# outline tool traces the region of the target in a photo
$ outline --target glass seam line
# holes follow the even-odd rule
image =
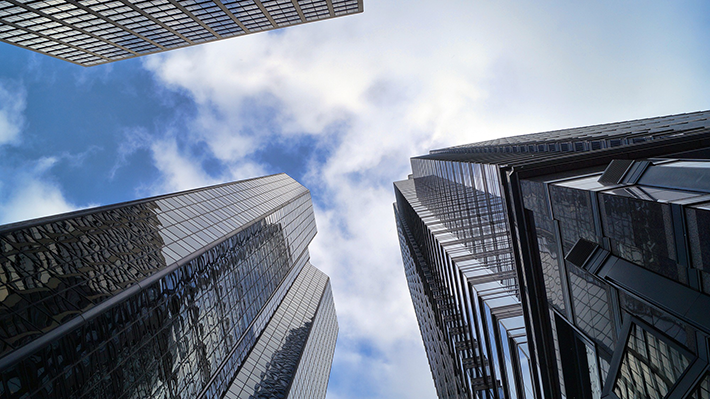
[[[320,339],[320,343],[323,344],[323,339],[327,339],[326,335],[328,331],[323,329],[328,325],[327,323],[332,320],[335,328],[335,342],[333,346],[333,352],[337,341],[339,330],[339,326],[335,309],[334,299],[332,295],[332,287],[329,276],[326,275],[326,283],[321,297],[319,301],[319,305],[314,314],[312,329],[310,334],[304,345],[303,353],[299,359],[299,364],[297,365],[297,369],[294,375],[294,383],[299,374],[299,370],[301,370],[300,363],[308,345],[312,339],[316,340]],[[332,303],[333,315],[333,319],[326,319],[327,315],[326,313],[318,313],[320,306],[324,301]],[[297,394],[292,392],[293,388],[293,384],[291,384],[287,398]],[[330,369],[332,369],[332,359],[334,355],[334,352],[328,356],[331,360],[328,375],[330,375]],[[313,388],[311,387],[300,386],[301,390],[306,389],[313,390]],[[327,392],[327,388],[329,380],[329,377],[326,381],[325,391]],[[330,300],[326,299],[327,291],[330,293]],[[317,355],[322,358],[322,351]],[[323,348],[321,345],[320,347],[314,346],[311,348]],[[311,364],[304,364],[304,368],[309,366]],[[318,327],[322,327],[317,331],[314,330]],[[318,337],[311,334],[320,334]],[[320,321],[320,323],[316,325],[316,321]],[[319,344],[317,340],[314,344]],[[329,307],[331,305],[324,305]]]
[[[327,277],[324,285],[322,290],[320,294],[320,299],[318,300],[318,304],[313,314],[313,323],[309,331],[308,337],[304,343],[303,347],[301,348],[300,353],[298,359],[296,363],[296,371],[298,370],[301,361],[309,340],[313,337],[312,333],[315,327],[315,320],[317,316],[323,302],[326,290],[330,285],[330,277]],[[295,377],[296,373],[294,371],[294,376],[289,383],[286,389],[286,392],[290,393]],[[315,266],[310,265],[314,268]]]
[[[0,369],[4,369],[25,358],[45,345],[55,341],[69,332],[87,323],[98,316],[127,299],[139,293],[154,283],[218,245],[254,224],[279,209],[308,194],[307,191],[300,195],[263,214],[235,230],[230,234],[204,247],[198,252],[193,253],[170,265],[119,293],[93,307],[67,322],[53,329],[34,340],[0,358]]]
[[[239,349],[239,344],[245,339],[244,335],[236,342],[234,346],[225,356],[225,358],[215,370],[214,374],[197,396],[197,398],[204,398],[208,390],[212,387],[213,383],[220,375],[221,370],[229,363],[234,352]],[[296,280],[310,262],[307,260],[303,265],[291,283],[291,287],[284,293],[282,298],[278,305],[274,308],[272,316],[264,323],[264,327],[255,340],[255,344],[250,349],[244,357],[245,362],[254,347],[261,337],[291,289]],[[259,316],[265,312],[271,300],[276,296],[281,285],[288,279],[288,274],[281,283],[273,292],[266,301],[264,306],[260,310],[245,330],[245,334],[259,320]],[[297,265],[303,256],[308,256],[307,251],[303,251],[292,264]],[[242,365],[240,364],[227,385],[231,385],[232,382],[237,375]]]
[[[255,339],[255,343],[246,354],[244,358],[244,362],[247,360],[269,325],[273,320],[278,310],[283,304],[284,301],[293,287],[300,274],[306,272],[305,267],[310,266],[320,271],[307,260],[295,278],[279,303],[276,307],[271,317],[265,322],[263,330],[259,334],[259,336]],[[202,390],[196,397],[199,399],[205,398],[207,391],[211,388],[212,384],[217,377],[222,369],[228,362],[233,354],[238,348],[240,343],[244,337],[242,337],[235,345],[233,349],[225,356],[225,360],[221,363],[214,375]],[[244,363],[241,363],[236,369],[228,384],[225,384],[228,390],[238,375]],[[328,276],[321,295],[318,306],[315,311],[314,316],[318,313],[325,289],[328,285],[330,281]],[[260,311],[249,326],[247,330],[255,323],[259,315],[264,312],[266,305]],[[306,340],[298,359],[297,366],[300,362],[303,352],[308,341]],[[272,299],[278,290],[278,287],[267,301],[267,303]],[[293,380],[288,385],[287,391],[289,393]],[[302,257],[300,255],[298,259]]]

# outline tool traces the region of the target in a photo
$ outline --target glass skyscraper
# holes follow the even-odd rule
[[[0,41],[15,45],[84,66],[90,66],[258,32],[363,12],[363,0],[1,0],[0,5]]]
[[[636,398],[710,398],[710,389],[710,195],[710,111],[706,111],[517,136],[432,151],[427,155],[412,158],[412,176],[395,184],[395,210],[405,270],[437,392],[440,397],[629,399]]]
[[[309,191],[288,176],[280,174],[0,226],[0,398],[324,398],[338,329],[329,278],[309,263],[308,245],[317,233]]]

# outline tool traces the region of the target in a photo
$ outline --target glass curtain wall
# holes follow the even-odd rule
[[[317,231],[309,191],[284,174],[254,179],[0,227],[0,395],[4,398],[175,398],[220,397],[229,387],[238,368],[257,341],[309,257],[307,247]]]

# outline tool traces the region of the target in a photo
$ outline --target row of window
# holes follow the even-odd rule
[[[0,39],[75,62],[88,65],[158,51],[165,49],[224,38],[245,33],[243,29],[233,20],[232,16],[251,32],[271,29],[304,22],[291,1],[267,1],[262,3],[268,15],[252,0],[229,0],[222,2],[232,15],[228,15],[212,1],[199,3],[183,0],[177,2],[193,15],[186,14],[168,0],[128,2],[109,0],[95,0],[74,3],[39,1],[21,3],[7,2],[0,3],[0,21],[18,28],[1,35]],[[305,19],[310,21],[333,16],[326,0],[298,1]],[[339,15],[359,12],[358,0],[348,0],[334,5],[335,12]],[[59,45],[72,46],[74,51],[55,47]],[[270,22],[269,17],[275,21],[275,26]]]

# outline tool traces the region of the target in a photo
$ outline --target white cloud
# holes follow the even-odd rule
[[[75,205],[68,203],[57,185],[40,180],[30,178],[21,182],[21,186],[14,190],[9,199],[4,203],[0,205],[0,224],[4,224],[36,218],[72,211],[78,209]]]
[[[428,369],[411,363],[426,364],[401,265],[392,210],[392,181],[405,178],[409,171],[408,158],[441,147],[509,135],[710,108],[708,57],[697,53],[706,45],[693,14],[677,4],[647,4],[641,10],[635,3],[603,2],[575,4],[561,2],[451,1],[444,3],[381,0],[366,3],[364,14],[295,27],[278,34],[258,34],[145,58],[145,65],[167,86],[191,93],[199,109],[191,137],[207,144],[215,157],[236,167],[243,161],[247,172],[259,173],[260,167],[248,159],[263,144],[298,140],[301,135],[315,136],[331,146],[324,164],[303,160],[311,168],[303,183],[325,204],[316,208],[319,233],[311,247],[313,263],[331,275],[341,330],[333,375],[371,376],[364,380],[369,397],[433,397]],[[211,179],[169,142],[155,159],[171,187],[202,185]],[[346,385],[330,385],[330,398],[350,397]],[[360,353],[364,341],[374,349],[370,355]]]
[[[164,180],[158,191],[162,193],[185,190],[205,185],[217,183],[214,179],[210,177],[200,168],[200,164],[193,161],[180,151],[175,140],[170,138],[164,138],[156,141],[151,144],[151,149],[155,163],[161,172]]]
[[[243,152],[236,136],[231,141],[228,137],[220,136],[218,130],[225,125],[217,125],[214,130],[215,135],[208,137],[202,137],[199,132],[185,137],[179,137],[174,127],[166,126],[163,131],[149,132],[142,128],[131,128],[124,131],[123,138],[117,152],[117,161],[108,174],[112,179],[118,170],[126,165],[130,156],[140,150],[149,150],[154,164],[160,173],[160,178],[149,187],[140,187],[137,194],[141,196],[162,194],[195,188],[227,181],[244,179],[262,175],[266,173],[260,165],[242,158]],[[203,169],[202,164],[205,159],[206,155],[195,155],[190,151],[191,147],[199,144],[207,144],[211,150],[209,156],[223,161],[224,169],[222,173],[216,176],[212,176]],[[192,125],[199,125],[205,121],[195,120]],[[234,151],[241,152],[239,156],[235,155]]]
[[[6,161],[18,159],[7,155],[14,149],[4,146],[19,144],[25,124],[26,91],[23,85],[14,82],[0,81],[0,161],[0,219],[0,224],[16,222],[75,210],[80,208],[66,200],[59,185],[47,178],[47,174],[60,160],[64,160],[75,166],[80,165],[88,154],[97,150],[96,146],[91,146],[85,152],[78,154],[63,153],[56,156],[44,157],[22,165],[14,165]]]
[[[20,133],[24,123],[23,112],[25,108],[25,102],[26,94],[23,87],[18,85],[0,81],[0,145],[16,143],[19,139]]]
[[[6,175],[11,177],[3,180],[0,186],[0,224],[10,223],[68,212],[95,205],[81,207],[71,203],[65,198],[60,186],[47,177],[47,173],[59,162],[60,158],[66,158],[68,155],[57,157],[43,157],[30,164],[24,165],[19,168],[12,170]]]

